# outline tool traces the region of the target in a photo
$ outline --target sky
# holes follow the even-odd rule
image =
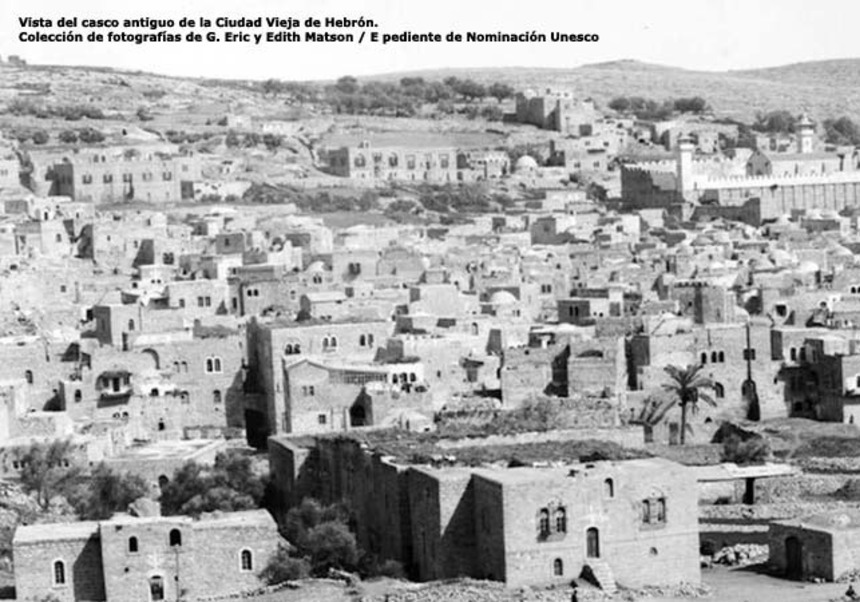
[[[247,0],[227,2],[220,0],[146,0],[139,2],[96,0],[1,0],[0,5],[0,57],[16,54],[34,64],[105,66],[183,76],[293,80],[334,79],[346,74],[358,76],[436,68],[527,67],[571,68],[590,63],[628,59],[698,70],[718,71],[773,66],[812,60],[860,57],[860,38],[852,29],[860,20],[860,2],[853,0],[597,0]],[[267,17],[296,18],[369,18],[377,22],[376,33],[429,32],[530,32],[597,33],[597,43],[436,43],[398,44],[362,43],[194,42],[135,44],[128,42],[21,42],[18,34],[38,30],[20,27],[19,17],[51,18],[55,27],[38,31],[58,33],[57,19],[77,16],[81,33],[106,30],[83,29],[80,22],[86,18],[117,19],[149,17],[154,19]],[[221,36],[232,28],[211,30]]]

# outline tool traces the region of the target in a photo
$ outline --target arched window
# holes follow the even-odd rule
[[[479,333],[479,328],[477,323],[472,323],[471,326],[471,334],[476,337]]]
[[[790,351],[790,357],[791,361],[796,361],[797,359],[797,349],[795,348],[791,348]]]
[[[169,534],[169,544],[171,547],[178,546],[182,546],[182,538],[181,533],[179,529],[172,529]]]
[[[163,419],[160,419],[158,422],[157,427],[158,431],[163,431],[167,428]]]
[[[598,529],[594,527],[590,527],[586,532],[587,546],[587,558],[599,558],[600,554],[599,533]]]
[[[129,553],[137,553],[139,550],[137,537],[133,536],[128,539],[128,549]]]
[[[213,393],[213,402],[216,404],[220,404],[222,401],[222,394],[220,390],[214,390]]]
[[[563,562],[561,558],[556,558],[553,562],[553,572],[554,576],[564,576],[564,569]]]
[[[76,403],[82,401],[82,393],[80,389],[76,389],[74,393],[74,400]]]
[[[374,343],[374,338],[373,334],[368,334],[367,337],[367,343],[368,347],[373,347]]]
[[[134,331],[135,329],[135,323],[133,319],[129,319],[128,322],[128,331]]]
[[[330,340],[330,345],[332,348],[336,348],[338,346],[338,342],[336,337],[334,336],[332,336]]]
[[[359,336],[359,346],[361,347],[365,347],[366,345],[366,336],[363,334]]]
[[[33,384],[34,382],[34,378],[33,371],[29,369],[25,371],[25,379],[27,384]]]
[[[222,372],[222,366],[221,359],[217,357],[213,359],[214,365],[214,370],[217,374],[218,373]]]
[[[550,532],[550,518],[548,509],[544,508],[540,510],[538,518],[538,524],[539,536],[546,537]]]
[[[725,391],[724,386],[720,383],[715,383],[714,386],[715,395],[717,399],[723,399],[725,395]]]
[[[555,510],[555,526],[556,532],[562,533],[566,532],[567,523],[566,518],[566,510],[564,507],[560,507]]]
[[[243,549],[240,554],[240,570],[244,572],[248,572],[253,571],[253,555],[251,551],[247,549]]]
[[[712,363],[716,363],[718,360],[718,355],[716,351],[713,351],[711,354],[711,361]]]
[[[721,350],[718,354],[718,360],[720,363],[724,363],[725,361],[725,353],[722,351]]]
[[[328,349],[330,342],[329,344],[329,339],[328,337],[324,337],[322,341],[322,346],[324,350],[327,349]]]
[[[56,560],[53,564],[53,585],[63,585],[66,583],[65,564],[62,560]]]
[[[187,373],[188,371],[188,365],[186,361],[183,361],[181,362],[182,372]]]
[[[614,498],[614,483],[612,478],[608,478],[604,480],[604,492],[606,497],[610,498]]]
[[[212,358],[207,358],[205,361],[205,371],[208,373],[212,373],[214,368],[213,366],[213,362]]]
[[[701,355],[700,362],[702,365],[707,364],[707,357],[708,357],[706,352],[702,352]]]

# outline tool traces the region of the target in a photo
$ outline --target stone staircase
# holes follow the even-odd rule
[[[617,591],[617,585],[611,568],[608,563],[600,559],[590,558],[587,561],[583,570],[583,577],[591,581],[599,587],[608,595],[614,595]]]

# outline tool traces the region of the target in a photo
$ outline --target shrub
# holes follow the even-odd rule
[[[358,561],[359,555],[357,543],[354,535],[345,524],[337,521],[328,521],[320,524],[308,532],[305,545],[310,556],[313,569],[316,574],[327,574],[328,570],[332,568],[349,571],[354,569]]]
[[[310,571],[310,566],[306,559],[291,557],[287,549],[281,546],[277,552],[268,562],[260,574],[260,578],[268,585],[276,585],[288,581],[292,581],[309,577]]]
[[[744,441],[738,436],[733,434],[727,437],[723,444],[723,450],[722,461],[735,463],[739,465],[762,464],[766,462],[771,454],[770,446],[766,440],[760,437],[754,437]]]

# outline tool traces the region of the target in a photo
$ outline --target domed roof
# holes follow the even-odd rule
[[[798,272],[805,273],[813,273],[819,271],[819,266],[817,263],[810,261],[804,261],[797,267]]]
[[[517,303],[516,297],[511,293],[507,291],[498,291],[492,295],[490,299],[490,304],[495,305],[509,305]]]
[[[308,266],[306,270],[307,273],[317,273],[325,271],[325,264],[321,261],[315,261]]]
[[[536,160],[532,157],[528,155],[524,155],[517,159],[515,166],[515,171],[526,171],[535,170],[538,168],[538,164]]]

